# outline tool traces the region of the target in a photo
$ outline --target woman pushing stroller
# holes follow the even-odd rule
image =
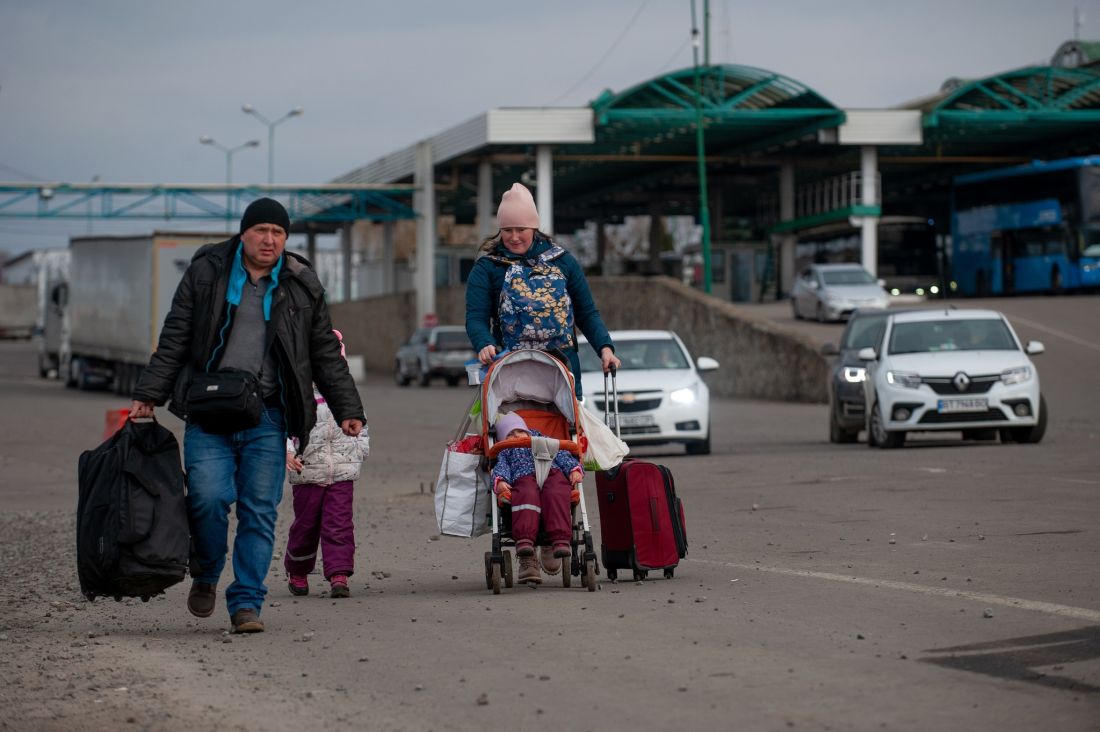
[[[546,536],[552,545],[552,555],[559,563],[571,556],[570,542],[572,530],[570,506],[573,491],[578,491],[584,475],[583,468],[577,459],[566,450],[558,450],[542,486],[537,485],[534,454],[530,446],[502,448],[492,471],[493,490],[500,505],[511,503],[511,528],[519,563],[518,582],[540,584],[542,579],[535,553],[535,542],[541,522]],[[523,436],[540,437],[540,433],[529,428],[519,415],[510,413],[498,418],[495,427],[498,442]]]
[[[497,213],[499,231],[484,241],[468,280],[466,294],[466,330],[482,364],[490,364],[501,349],[531,348],[560,351],[568,361],[573,376],[576,397],[581,397],[580,367],[575,331],[579,328],[600,357],[604,372],[622,365],[614,353],[614,346],[599,313],[580,265],[575,258],[539,230],[539,216],[530,190],[516,182],[502,197]],[[555,574],[562,563],[548,546],[541,551],[542,564],[548,573]]]

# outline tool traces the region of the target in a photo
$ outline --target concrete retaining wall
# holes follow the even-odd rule
[[[25,338],[30,337],[35,327],[37,316],[37,286],[32,284],[0,284],[0,337],[9,338]]]
[[[608,329],[669,329],[678,333],[694,356],[707,355],[719,360],[722,368],[706,376],[708,384],[715,395],[790,401],[827,402],[828,363],[809,339],[763,319],[756,318],[733,304],[705,294],[668,277],[594,277],[588,281]],[[363,354],[367,370],[392,371],[394,352],[416,327],[414,292],[408,292],[331,305],[334,324],[344,333],[348,354]],[[441,324],[464,324],[464,287],[437,289],[437,313]]]

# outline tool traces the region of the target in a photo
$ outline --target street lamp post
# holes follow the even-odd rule
[[[712,289],[711,276],[711,238],[707,183],[706,163],[702,106],[702,93],[699,63],[699,48],[700,44],[699,33],[696,23],[696,11],[695,0],[691,0],[692,18],[692,35],[696,124],[696,149],[698,165],[700,205],[700,222],[702,227],[703,283],[705,292],[710,294]],[[709,4],[704,0],[704,15],[709,19]],[[709,59],[709,41],[707,55]]]
[[[302,115],[305,110],[301,107],[297,107],[292,109],[280,118],[274,121],[270,121],[251,105],[246,103],[242,107],[242,111],[247,114],[252,115],[268,127],[268,184],[271,185],[274,181],[274,129],[278,125],[293,117]]]
[[[209,136],[204,135],[199,138],[200,144],[211,146],[223,152],[226,157],[226,183],[227,187],[226,218],[227,231],[230,230],[232,211],[232,193],[228,190],[228,186],[232,184],[232,159],[234,154],[246,148],[257,147],[261,144],[259,140],[253,139],[232,148],[225,147]]]

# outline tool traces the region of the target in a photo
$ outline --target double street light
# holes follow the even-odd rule
[[[273,184],[274,180],[274,131],[275,127],[293,117],[302,115],[304,111],[303,107],[297,107],[291,110],[275,121],[270,121],[264,116],[254,107],[250,104],[246,104],[242,105],[242,112],[253,116],[268,127],[268,185]]]
[[[223,152],[226,157],[226,185],[232,184],[232,158],[234,154],[246,148],[257,147],[261,144],[259,140],[253,139],[232,148],[225,147],[209,136],[201,136],[199,139],[200,144],[211,146]]]
[[[226,183],[227,187],[226,216],[226,223],[227,231],[229,231],[231,226],[232,204],[232,192],[227,188],[232,182],[232,159],[234,154],[244,149],[257,147],[261,144],[259,140],[253,139],[234,147],[230,148],[225,147],[209,136],[204,135],[199,138],[200,144],[211,146],[223,152],[226,157]]]

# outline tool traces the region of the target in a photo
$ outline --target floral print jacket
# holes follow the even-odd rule
[[[475,263],[468,278],[466,293],[466,331],[476,352],[488,345],[496,345],[500,350],[504,343],[498,310],[506,273],[511,267],[504,262],[520,262],[536,259],[556,245],[542,236],[536,236],[529,251],[522,256],[509,252],[500,242],[491,252],[492,256],[482,256]],[[614,347],[594,301],[580,265],[570,252],[566,251],[551,262],[565,278],[565,285],[571,304],[573,322],[597,353],[605,346]],[[570,360],[578,398],[581,394],[579,358],[575,344],[562,349]]]

